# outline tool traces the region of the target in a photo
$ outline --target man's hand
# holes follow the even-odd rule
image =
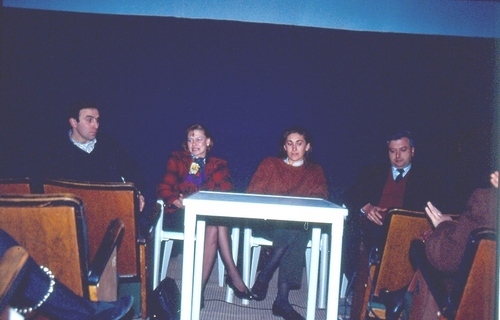
[[[387,210],[386,208],[382,208],[375,206],[372,205],[368,203],[362,209],[362,210],[365,214],[367,219],[372,222],[378,225],[382,225],[383,223],[382,221],[385,213]]]
[[[446,221],[451,221],[452,219],[450,216],[442,214],[439,209],[438,209],[430,202],[428,202],[426,207],[425,210],[431,221],[434,227],[437,227],[441,222]]]
[[[491,174],[490,179],[491,183],[494,187],[498,189],[498,183],[499,175],[499,171],[495,171],[495,172]]]
[[[145,204],[145,199],[143,195],[141,194],[140,193],[138,197],[139,201],[139,208],[140,212],[142,212],[144,208]]]

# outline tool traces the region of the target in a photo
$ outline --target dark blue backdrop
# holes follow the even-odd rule
[[[416,160],[455,177],[467,177],[460,183],[472,185],[487,183],[490,163],[489,141],[493,99],[494,43],[492,39],[342,31],[301,27],[205,20],[71,13],[4,8],[2,22],[1,59],[1,175],[6,176],[30,175],[45,147],[56,135],[66,134],[68,124],[64,109],[72,101],[83,98],[96,100],[101,110],[101,130],[115,137],[144,170],[148,185],[146,192],[150,200],[154,197],[154,189],[164,172],[164,166],[169,153],[180,148],[186,127],[194,123],[203,123],[212,130],[216,140],[213,154],[229,161],[235,184],[239,191],[244,190],[259,162],[265,157],[277,154],[279,134],[290,124],[300,124],[310,129],[315,139],[314,158],[325,168],[333,201],[341,202],[342,191],[351,184],[363,165],[386,160],[385,137],[401,127],[413,130],[417,143]],[[456,180],[449,178],[449,186],[456,185]]]

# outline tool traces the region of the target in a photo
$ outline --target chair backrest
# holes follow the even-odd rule
[[[29,256],[27,252],[23,247],[17,246],[13,246],[6,251],[0,259],[0,320],[7,317],[3,317],[5,308],[10,304],[10,300],[18,285],[23,274],[22,270]]]
[[[13,178],[11,179],[0,179],[0,194],[30,194],[31,192],[31,185],[30,187],[31,180],[28,178]]]
[[[87,243],[83,213],[83,201],[72,194],[56,194],[50,195],[34,194],[32,195],[0,195],[0,227],[12,236],[21,246],[25,248],[36,262],[49,268],[57,278],[77,294],[89,297],[87,278],[88,264]]]
[[[76,195],[82,199],[85,205],[85,217],[88,235],[90,259],[93,259],[104,235],[109,222],[117,218],[122,219],[125,224],[125,230],[120,249],[118,252],[118,272],[120,276],[135,276],[139,274],[139,257],[137,239],[138,235],[136,219],[136,215],[139,211],[138,191],[132,183],[104,182],[106,183],[85,182],[81,182],[66,180],[45,180],[43,186],[45,193],[71,193]]]
[[[481,228],[473,231],[470,236],[468,245],[465,251],[459,273],[457,275],[458,278],[454,285],[449,299],[455,303],[456,317],[457,320],[464,319],[493,319],[495,310],[496,249],[496,233],[491,229]]]
[[[380,289],[386,288],[390,291],[396,290],[401,288],[409,283],[414,273],[409,258],[409,251],[411,240],[418,238],[427,230],[431,230],[432,226],[425,213],[423,212],[395,208],[388,211],[389,223],[385,245],[378,272],[377,279],[374,293],[378,295]]]

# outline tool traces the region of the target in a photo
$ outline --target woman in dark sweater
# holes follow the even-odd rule
[[[233,187],[230,177],[227,161],[214,157],[207,157],[208,152],[213,148],[213,140],[208,130],[200,125],[193,125],[187,129],[186,139],[183,144],[184,151],[173,152],[167,163],[166,173],[157,188],[157,196],[164,200],[165,205],[164,228],[172,230],[183,230],[184,212],[183,198],[188,196],[200,190],[219,191],[231,191]],[[206,228],[202,282],[203,289],[207,282],[216,257],[217,249],[219,249],[221,256],[228,273],[226,280],[229,286],[233,289],[236,296],[241,299],[252,299],[251,291],[244,284],[232,258],[228,227],[224,225],[215,225],[209,221]]]
[[[309,161],[308,156],[311,151],[311,138],[305,130],[299,127],[292,127],[285,131],[281,140],[279,158],[270,157],[263,160],[253,176],[247,189],[248,193],[268,194],[289,196],[312,197],[327,199],[328,194],[326,181],[322,167]],[[278,293],[272,308],[273,314],[288,319],[304,319],[291,305],[288,298],[290,290],[300,288],[302,277],[302,271],[305,264],[304,254],[310,237],[307,224],[295,223],[277,222],[272,224],[268,223],[253,231],[254,233],[273,241],[273,249],[268,261],[257,277],[256,281],[251,290],[255,300],[263,300],[266,296],[269,283],[276,269],[280,268],[278,279]]]

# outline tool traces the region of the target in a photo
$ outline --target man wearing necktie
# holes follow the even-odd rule
[[[397,207],[411,210],[424,211],[427,201],[439,202],[440,208],[447,208],[443,203],[443,190],[442,183],[437,174],[432,173],[424,167],[413,163],[415,152],[413,137],[409,131],[400,131],[390,136],[387,140],[387,147],[389,159],[389,163],[370,165],[362,170],[355,184],[346,194],[345,204],[349,210],[349,215],[346,225],[344,245],[344,271],[347,276],[352,275],[358,260],[361,239],[365,248],[369,253],[375,246],[381,252],[385,243],[385,215],[388,209]]]

